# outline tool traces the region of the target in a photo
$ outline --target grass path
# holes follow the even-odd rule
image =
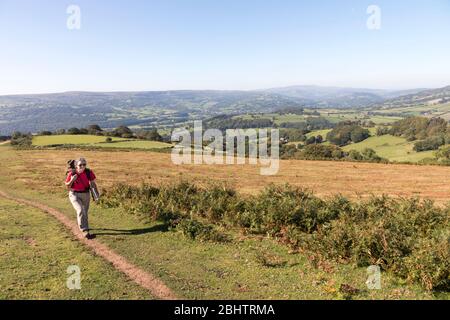
[[[28,206],[36,208],[49,214],[58,220],[62,224],[83,244],[91,249],[96,254],[111,263],[115,268],[123,273],[136,283],[148,290],[156,297],[162,299],[168,299],[172,300],[177,299],[175,295],[164,283],[151,274],[134,265],[129,262],[122,256],[113,251],[105,245],[95,240],[89,240],[85,239],[74,222],[65,215],[59,211],[43,204],[11,196],[0,190],[0,197]]]

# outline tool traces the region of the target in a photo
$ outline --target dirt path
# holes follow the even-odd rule
[[[49,214],[54,217],[68,229],[82,243],[89,248],[96,254],[102,257],[109,262],[119,271],[123,273],[136,283],[148,290],[157,298],[167,300],[173,300],[177,299],[176,295],[160,280],[153,275],[132,264],[122,256],[116,253],[108,247],[96,240],[89,240],[85,239],[74,222],[58,210],[49,207],[43,204],[19,198],[17,198],[0,191],[0,196],[18,203],[33,207],[41,210]]]

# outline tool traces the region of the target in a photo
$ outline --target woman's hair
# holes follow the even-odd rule
[[[76,162],[76,166],[77,166],[81,163],[87,163],[86,159],[82,157],[81,157],[77,159]]]

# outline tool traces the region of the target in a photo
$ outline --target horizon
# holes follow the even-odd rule
[[[199,92],[203,91],[218,92],[249,92],[266,91],[276,89],[280,89],[300,87],[307,88],[328,88],[330,89],[355,90],[365,91],[363,90],[373,91],[396,92],[415,90],[419,90],[424,91],[445,88],[450,86],[450,84],[440,87],[416,88],[393,89],[381,88],[367,88],[349,87],[333,86],[311,85],[295,85],[275,87],[267,88],[251,89],[245,90],[247,89],[238,90],[240,89],[182,89],[152,90],[126,90],[98,91],[74,90],[63,91],[57,92],[22,93],[14,94],[0,94],[0,97],[15,96],[50,95],[64,94],[77,93],[98,93],[102,94],[125,93],[159,92]]]
[[[288,0],[280,1],[232,0],[223,3],[200,0],[190,3],[179,0],[136,1],[132,4],[121,1],[112,2],[104,0],[93,2],[85,0],[54,2],[50,0],[0,0],[0,36],[6,45],[0,53],[0,95],[44,94],[70,92],[114,92],[219,90],[224,91],[250,91],[312,84],[323,87],[358,88],[395,91],[422,88],[440,88],[448,85],[450,44],[446,41],[450,27],[450,3],[444,0],[422,1],[364,1],[350,0],[343,3],[324,1],[311,3]]]

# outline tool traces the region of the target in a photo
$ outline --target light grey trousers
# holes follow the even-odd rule
[[[88,214],[90,203],[90,192],[84,193],[76,193],[71,191],[69,194],[69,198],[77,214],[77,219],[78,225],[81,231],[84,232],[90,231],[89,230]]]

